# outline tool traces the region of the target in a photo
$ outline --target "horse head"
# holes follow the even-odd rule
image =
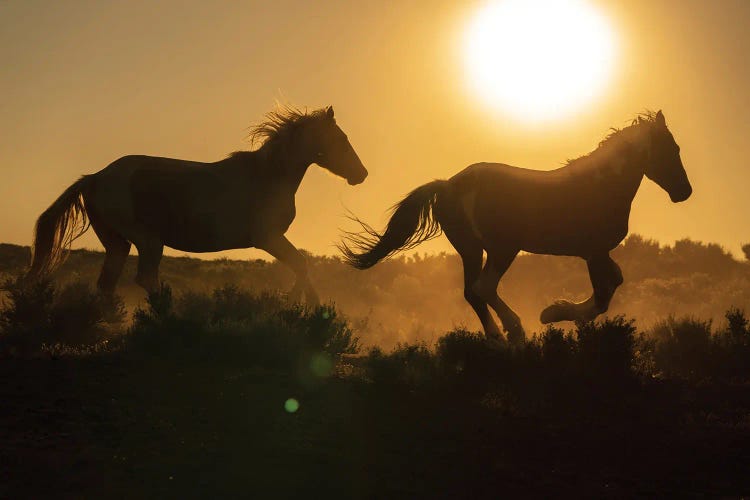
[[[643,121],[648,128],[648,135],[649,141],[645,172],[646,177],[652,180],[669,194],[671,200],[676,203],[687,200],[693,191],[680,157],[680,148],[666,125],[664,114],[660,110],[654,115],[653,120]]]
[[[308,129],[308,144],[312,151],[313,162],[326,169],[332,173],[347,180],[350,185],[361,184],[369,174],[345,134],[335,121],[333,108],[329,105],[320,115],[319,119],[315,120]]]

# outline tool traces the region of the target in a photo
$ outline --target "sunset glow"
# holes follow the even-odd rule
[[[489,3],[476,12],[467,29],[465,41],[465,63],[470,87],[483,101],[494,109],[507,113],[522,121],[548,121],[563,117],[590,103],[601,94],[611,76],[615,57],[615,36],[606,19],[592,6],[582,0],[557,1],[547,0],[507,0]]]

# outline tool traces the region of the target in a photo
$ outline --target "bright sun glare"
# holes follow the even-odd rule
[[[592,101],[601,94],[612,73],[615,51],[614,33],[607,21],[594,7],[584,0],[504,0],[489,3],[480,8],[468,26],[465,47],[465,60],[470,86],[491,107],[527,122],[551,121],[566,116]]]

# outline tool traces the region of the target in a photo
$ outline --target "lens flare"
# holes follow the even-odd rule
[[[293,398],[290,398],[285,401],[284,406],[285,411],[289,413],[293,413],[297,412],[300,406],[299,401]]]

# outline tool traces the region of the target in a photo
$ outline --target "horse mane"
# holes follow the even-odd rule
[[[326,117],[326,109],[318,109],[311,111],[300,109],[290,105],[284,105],[265,114],[265,119],[254,126],[250,127],[248,135],[252,146],[257,146],[256,150],[262,148],[264,145],[281,141],[288,137],[301,127],[312,122],[319,120]],[[237,151],[229,154],[229,158],[242,155],[248,151]]]
[[[636,115],[628,126],[621,128],[612,127],[609,132],[598,144],[596,149],[578,158],[567,160],[564,166],[568,166],[583,163],[587,163],[586,160],[591,159],[593,155],[612,152],[620,148],[623,144],[627,144],[632,133],[636,132],[641,130],[641,126],[649,126],[655,122],[656,118],[656,113],[647,109],[645,112]]]
[[[259,123],[250,127],[248,135],[251,145],[254,149],[250,151],[241,150],[230,153],[227,158],[234,159],[243,157],[253,153],[267,144],[280,143],[301,127],[312,122],[326,117],[326,108],[318,109],[311,111],[300,109],[290,105],[281,105],[276,109],[265,114],[265,119]]]

